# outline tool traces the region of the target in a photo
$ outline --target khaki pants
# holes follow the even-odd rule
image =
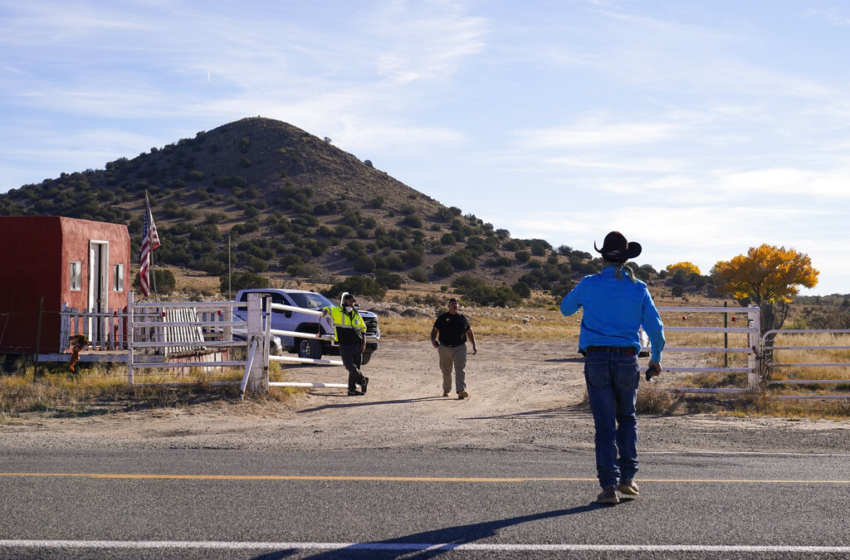
[[[454,367],[456,382],[456,388],[458,392],[466,390],[465,375],[465,368],[467,357],[467,350],[466,343],[453,348],[447,346],[439,345],[438,350],[440,368],[443,375],[443,392],[447,393],[451,392],[452,386],[452,368]]]

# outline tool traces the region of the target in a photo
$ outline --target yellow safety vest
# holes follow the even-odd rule
[[[352,328],[357,329],[361,332],[365,332],[367,328],[361,316],[355,311],[353,317],[349,317],[349,315],[345,313],[342,307],[335,306],[333,307],[326,307],[333,321],[334,325],[334,337],[337,342],[339,338],[337,331],[340,328]]]

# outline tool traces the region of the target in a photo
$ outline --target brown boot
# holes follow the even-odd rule
[[[618,490],[623,495],[636,497],[639,496],[639,489],[637,485],[634,481],[628,481],[624,480],[619,483]]]
[[[604,489],[597,497],[596,502],[602,504],[609,504],[611,505],[618,504],[621,502],[617,496],[615,486],[611,486]]]

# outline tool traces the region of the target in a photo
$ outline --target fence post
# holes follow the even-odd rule
[[[253,392],[268,391],[268,346],[263,321],[262,294],[250,293],[248,297],[248,311],[247,332],[248,348],[257,340],[259,355],[255,355],[249,376],[246,390]]]
[[[66,313],[69,311],[69,307],[67,303],[63,302],[61,304],[60,319],[60,333],[59,352],[63,353],[67,350],[70,339],[70,316]]]
[[[748,346],[753,352],[748,355],[748,367],[751,371],[748,374],[748,388],[754,391],[758,390],[761,372],[761,368],[765,366],[762,362],[763,351],[760,324],[760,308],[751,305],[747,311],[748,317],[748,328],[752,330],[748,334]]]
[[[133,368],[134,362],[134,352],[133,343],[136,330],[133,326],[134,318],[134,293],[131,289],[128,294],[127,321],[127,335],[128,357],[128,383],[131,387],[134,383],[134,372]]]
[[[228,323],[233,321],[233,311],[232,302],[227,302],[230,304],[224,307],[223,320]],[[232,335],[232,327],[228,325],[229,326],[224,327],[223,336],[223,340],[229,342],[233,340]]]

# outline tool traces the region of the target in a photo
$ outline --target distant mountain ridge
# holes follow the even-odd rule
[[[235,270],[269,276],[286,276],[323,281],[360,274],[390,288],[431,282],[448,283],[473,292],[483,286],[509,288],[508,296],[528,297],[529,290],[540,290],[557,297],[567,292],[581,276],[599,270],[600,262],[588,253],[561,246],[557,250],[544,240],[520,240],[469,213],[445,206],[332,144],[288,123],[255,117],[243,119],[128,159],[124,157],[106,164],[105,169],[68,173],[0,195],[0,215],[57,215],[127,224],[137,253],[140,242],[145,190],[149,194],[163,243],[156,253],[158,262],[219,275],[226,271],[228,235],[233,243]],[[650,280],[657,274],[649,264],[637,269],[639,277]]]

